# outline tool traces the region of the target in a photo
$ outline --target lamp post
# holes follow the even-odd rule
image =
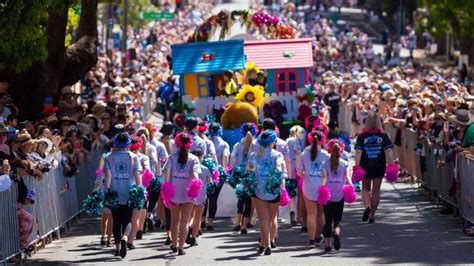
[[[122,63],[122,67],[125,68],[126,64],[126,54],[127,46],[126,48],[127,41],[128,35],[127,37],[128,13],[128,0],[123,0],[123,12],[122,31],[121,50]]]

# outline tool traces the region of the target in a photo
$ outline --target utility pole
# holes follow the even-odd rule
[[[127,48],[126,46],[128,35],[127,37],[128,13],[128,0],[123,0],[123,11],[122,38],[121,48],[122,64],[123,69],[125,69],[126,65],[126,52]]]
[[[113,40],[111,40],[112,30],[109,26],[109,21],[114,19],[113,8],[114,3],[107,3],[105,4],[104,11],[105,16],[104,14],[105,35],[104,40],[105,38],[105,47],[107,54],[107,55],[110,59],[112,56],[112,49],[109,49],[109,46],[114,44],[112,43],[113,44],[108,43],[111,41],[113,42]]]

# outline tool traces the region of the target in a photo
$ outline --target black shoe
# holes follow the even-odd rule
[[[154,227],[153,222],[151,218],[148,218],[146,221],[147,228],[149,232],[153,232],[154,231]]]
[[[203,234],[202,230],[199,230],[198,232],[198,236],[201,236]]]
[[[270,245],[272,249],[273,249],[277,247],[275,243],[275,241],[271,241],[271,244]]]
[[[310,246],[314,246],[315,244],[315,240],[309,240],[308,245]]]
[[[307,232],[308,230],[309,229],[305,226],[303,226],[300,231],[303,232]]]
[[[316,244],[322,244],[324,240],[324,236],[322,234],[318,236],[317,236],[315,240]]]
[[[105,238],[103,237],[101,237],[100,244],[101,246],[105,246],[106,244]]]
[[[178,254],[179,256],[184,255],[186,254],[184,250],[183,249],[179,249],[178,252]]]
[[[190,240],[190,245],[191,247],[199,245],[198,244],[196,240],[196,238],[192,237]]]
[[[191,243],[192,235],[190,232],[193,230],[190,230],[185,241],[186,244],[190,244]]]
[[[171,244],[170,246],[171,251],[172,249],[172,253],[174,253],[178,252],[178,249],[177,248],[172,246]]]
[[[139,240],[141,240],[143,235],[143,234],[142,230],[138,230],[136,235],[136,239]]]
[[[375,223],[375,219],[374,218],[370,218],[368,222],[370,224],[371,224]]]
[[[367,222],[369,218],[369,215],[371,211],[370,207],[368,207],[364,210],[363,214],[362,219],[363,222]]]
[[[272,254],[271,248],[266,248],[264,254],[265,255],[271,255],[271,252]]]
[[[106,247],[110,247],[111,245],[111,241],[107,241],[106,243]]]
[[[449,215],[454,213],[454,209],[451,207],[446,207],[440,210],[440,214],[445,215]]]
[[[214,229],[213,225],[207,225],[207,226],[206,230],[209,231],[213,231]]]
[[[171,243],[171,238],[169,237],[168,236],[164,244],[166,245],[170,245]]]
[[[247,232],[248,234],[247,229],[241,229],[240,234],[247,234]]]
[[[157,220],[154,225],[154,227],[159,228],[161,227],[161,220]]]
[[[296,226],[297,224],[297,222],[295,218],[295,214],[294,211],[291,211],[290,214],[290,222],[291,226]]]
[[[293,221],[291,221],[291,225],[292,227],[296,227],[298,224],[299,223],[295,220]]]
[[[166,230],[166,225],[162,224],[164,225],[161,225],[161,230]]]
[[[121,240],[120,243],[120,256],[121,258],[125,258],[127,254],[127,242],[125,240]]]
[[[333,249],[329,246],[325,248],[325,251],[326,253],[331,251]]]
[[[333,239],[334,245],[335,250],[339,250],[341,246],[340,239],[341,238],[337,235],[334,235]]]
[[[201,229],[205,229],[206,227],[206,223],[205,222],[201,222],[200,227]]]
[[[252,229],[255,227],[250,223],[248,223],[247,226],[247,228]]]
[[[118,250],[115,250],[114,252],[114,256],[118,256],[116,257],[120,256],[120,254]]]
[[[130,243],[127,243],[127,247],[129,250],[133,250],[137,248],[132,244]]]
[[[258,254],[261,255],[264,253],[265,249],[263,246],[259,246]]]
[[[241,226],[240,225],[236,225],[233,229],[233,231],[237,232],[241,230]]]

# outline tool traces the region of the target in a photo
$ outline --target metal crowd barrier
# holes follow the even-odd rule
[[[416,132],[411,129],[403,128],[401,131],[401,146],[395,146],[396,155],[399,160],[400,167],[412,176],[422,179],[422,186],[433,192],[443,201],[450,204],[459,209],[463,217],[471,222],[474,222],[474,209],[472,205],[472,201],[474,194],[474,160],[460,155],[456,156],[457,164],[457,170],[456,175],[460,181],[458,185],[459,190],[456,195],[450,195],[450,189],[454,186],[453,182],[455,175],[454,171],[455,167],[454,157],[447,155],[445,150],[442,146],[434,144],[430,146],[423,141],[425,149],[426,171],[423,176],[421,171],[420,162],[420,156],[417,156],[415,149],[417,143],[419,142]],[[393,141],[397,129],[391,126],[386,126],[386,131]]]
[[[13,255],[18,253],[20,249],[19,244],[19,235],[17,213],[16,205],[18,194],[18,187],[16,183],[13,183],[10,189],[4,192],[0,192],[0,259],[0,263],[5,260],[7,260]]]

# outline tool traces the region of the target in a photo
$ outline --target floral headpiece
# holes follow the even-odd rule
[[[240,130],[240,131],[243,137],[244,136],[249,132],[254,136],[256,136],[258,132],[258,127],[253,123],[248,122],[241,125]]]
[[[131,137],[132,141],[129,147],[132,150],[137,150],[141,148],[143,144],[143,142],[142,138],[141,138],[136,135],[132,135]],[[133,143],[134,142],[136,143]]]
[[[209,135],[212,137],[221,136],[223,135],[223,131],[221,126],[219,125],[216,131],[216,128],[210,128],[209,131]]]
[[[317,135],[318,139],[318,145],[323,145],[326,141],[326,137],[322,132],[318,131],[313,131],[307,135],[307,140],[309,144],[312,144],[313,142],[313,134]]]
[[[198,131],[201,133],[203,133],[208,130],[209,126],[208,122],[204,120],[203,122],[199,123],[198,127]]]
[[[264,134],[265,132],[269,134],[266,138],[263,138],[263,133],[259,135],[258,139],[257,140],[258,143],[263,146],[266,147],[275,142],[277,138],[277,133],[273,130],[266,130],[265,129]]]
[[[180,148],[184,145],[183,144],[180,139],[182,135],[187,135],[189,139],[190,140],[186,143],[185,144],[185,149],[188,150],[189,150],[192,145],[193,141],[192,140],[192,136],[189,134],[185,132],[181,132],[177,134],[175,138],[175,142],[177,147]]]
[[[338,139],[330,139],[327,144],[327,145],[326,149],[328,153],[331,153],[332,147],[335,143],[338,143],[340,147],[340,153],[343,154],[344,152],[345,146],[344,142],[343,142]]]

